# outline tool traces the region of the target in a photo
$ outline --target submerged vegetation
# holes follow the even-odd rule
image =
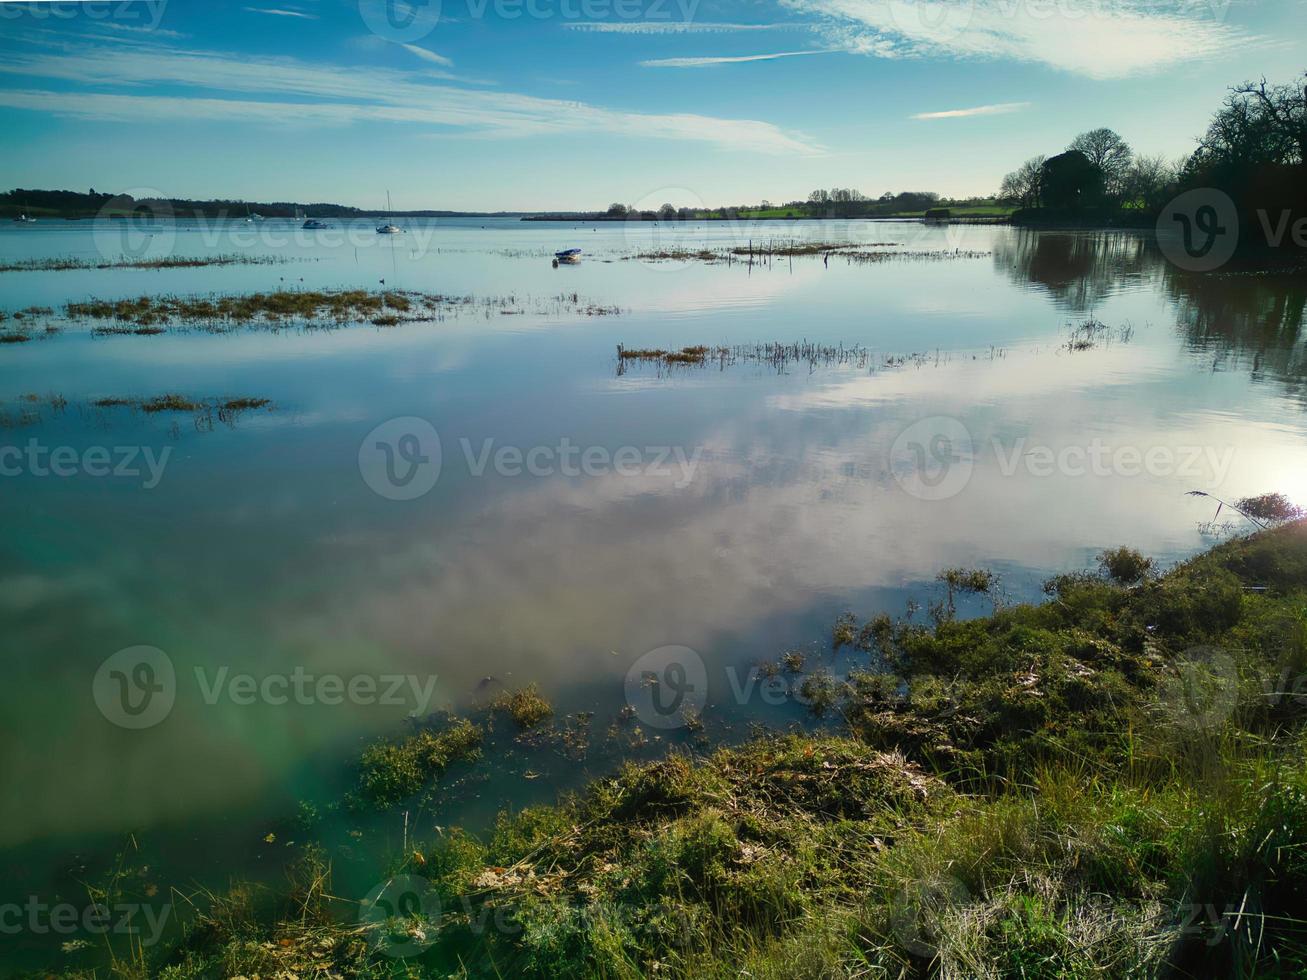
[[[532,684],[525,688],[501,694],[492,704],[492,709],[511,718],[518,728],[523,730],[534,728],[553,714],[553,707],[540,693],[536,685]]]
[[[1092,317],[1080,323],[1069,327],[1070,337],[1062,348],[1073,353],[1092,349],[1115,341],[1122,344],[1127,344],[1133,339],[1135,331],[1134,325],[1128,322],[1114,328],[1110,327],[1105,323]]]
[[[225,332],[244,327],[278,329],[287,327],[324,328],[366,322],[387,328],[404,323],[435,321],[466,313],[492,314],[532,312],[542,315],[572,313],[591,316],[620,314],[620,308],[590,301],[572,292],[549,297],[458,297],[397,290],[376,291],[356,289],[335,291],[285,290],[238,295],[182,296],[145,296],[121,300],[92,299],[68,303],[64,312],[70,320],[92,320],[94,334],[153,335],[176,329]]]
[[[452,763],[477,757],[484,735],[484,729],[465,719],[454,719],[444,731],[437,733],[425,730],[399,739],[383,739],[366,748],[361,757],[358,790],[353,804],[383,807],[407,800],[425,789],[430,789]]]
[[[800,365],[812,370],[821,367],[849,367],[865,370],[887,369],[940,363],[949,357],[939,351],[902,354],[879,353],[860,345],[834,345],[804,340],[786,343],[778,342],[732,345],[693,345],[680,348],[630,348],[618,343],[616,354],[617,372],[620,376],[633,364],[651,364],[661,369],[667,368],[716,366],[721,369],[741,364],[762,364],[780,373]],[[1001,349],[992,348],[988,355],[991,359],[1005,355]]]
[[[73,256],[36,258],[0,263],[0,272],[94,270],[119,269],[163,269],[239,265],[267,265],[287,263],[292,260],[282,256],[247,253],[225,253],[209,256],[169,256],[146,259],[125,258],[92,260]]]
[[[863,243],[812,241],[800,239],[782,239],[747,243],[743,245],[692,248],[676,247],[635,253],[624,258],[655,262],[671,261],[755,265],[771,266],[778,258],[791,260],[796,257],[821,257],[828,266],[831,257],[843,259],[849,264],[907,260],[924,261],[989,257],[989,252],[959,249],[903,250],[900,243],[890,242]]]
[[[180,414],[191,414],[196,431],[212,431],[217,421],[233,429],[243,413],[260,410],[272,411],[275,407],[271,399],[253,396],[196,398],[176,393],[170,393],[154,396],[101,396],[88,401],[71,403],[67,397],[57,393],[42,395],[27,392],[16,399],[16,414],[11,414],[4,399],[0,399],[0,430],[31,426],[66,415],[70,405],[87,424],[99,427],[107,426],[110,412],[126,409],[149,416]],[[180,432],[174,423],[174,434]]]
[[[1003,605],[992,572],[959,568],[940,573],[948,598],[932,606],[930,620],[844,617],[834,631],[839,676],[820,666],[802,684],[814,711],[827,710],[837,726],[813,733],[766,734],[702,757],[680,749],[655,762],[628,765],[556,804],[503,814],[485,836],[405,824],[404,844],[385,873],[419,893],[383,921],[360,917],[358,905],[330,899],[329,869],[316,845],[305,853],[317,896],[308,915],[301,888],[278,906],[257,905],[239,888],[197,911],[182,943],[149,967],[150,976],[274,975],[310,961],[317,976],[884,977],[1298,976],[1307,966],[1307,737],[1301,679],[1307,675],[1307,522],[1236,538],[1159,576],[1146,557],[1127,547],[1103,551],[1099,568],[1050,580],[1046,604]],[[368,747],[361,762],[359,800],[386,808],[441,791],[447,767],[480,752],[485,731],[456,718],[443,727]],[[958,618],[954,597],[987,596],[995,608],[977,619]],[[807,661],[791,652],[769,674],[802,673]],[[506,695],[503,703],[531,707],[535,698]]]

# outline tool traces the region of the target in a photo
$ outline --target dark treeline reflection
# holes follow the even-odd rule
[[[1275,381],[1307,402],[1307,352],[1304,348],[1303,324],[1307,311],[1307,266],[1299,261],[1286,266],[1234,262],[1218,273],[1194,273],[1179,269],[1164,257],[1149,234],[1020,231],[995,243],[994,262],[1016,282],[1045,291],[1059,308],[1074,316],[1092,316],[1107,297],[1146,281],[1160,282],[1174,305],[1175,323],[1190,350],[1213,355],[1217,369],[1248,369],[1254,381]]]
[[[1246,267],[1219,273],[1200,274],[1182,271],[1164,263],[1166,291],[1175,303],[1177,325],[1191,349],[1216,355],[1216,368],[1236,366],[1249,369],[1254,381],[1270,380],[1283,384],[1298,398],[1307,402],[1307,352],[1304,348],[1303,326],[1307,299],[1307,268],[1280,270]]]
[[[1044,289],[1061,309],[1073,314],[1088,315],[1108,296],[1136,284],[1140,279],[1160,274],[1160,265],[1164,260],[1147,236],[1110,231],[1065,233],[1019,229],[1011,236],[998,239],[993,250],[996,268],[1005,270],[1015,282]]]

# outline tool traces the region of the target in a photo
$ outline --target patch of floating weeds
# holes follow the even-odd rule
[[[1070,328],[1070,338],[1061,348],[1073,353],[1092,349],[1100,345],[1114,340],[1123,344],[1131,342],[1134,335],[1134,326],[1128,322],[1114,329],[1092,317]]]
[[[284,264],[292,260],[283,256],[225,253],[212,256],[177,256],[154,259],[91,260],[69,256],[26,259],[13,262],[0,263],[0,272],[49,271],[124,269],[164,269],[212,266]]]
[[[524,688],[510,692],[504,692],[495,699],[491,706],[493,711],[506,715],[522,730],[534,728],[553,715],[553,708],[549,701],[542,696],[534,683]]]
[[[488,297],[459,297],[392,290],[344,290],[340,291],[282,290],[241,295],[182,296],[166,295],[117,300],[90,299],[66,304],[65,313],[69,319],[98,321],[92,328],[92,335],[153,335],[176,329],[221,333],[244,327],[279,329],[291,327],[328,328],[366,322],[383,327],[438,320],[468,312],[482,312],[488,316],[496,312],[529,310],[543,314],[577,313],[588,316],[621,314],[621,307],[592,302],[574,293],[524,302],[516,296]]]
[[[109,324],[93,327],[92,336],[130,335],[143,336],[150,336],[160,334],[165,332],[164,328],[156,326],[131,326],[116,324]]]
[[[771,265],[776,258],[792,259],[796,257],[821,257],[827,265],[832,257],[845,259],[849,263],[868,263],[901,260],[945,260],[989,257],[991,253],[985,251],[954,249],[905,251],[901,249],[901,243],[889,242],[862,243],[779,240],[724,247],[672,248],[636,253],[622,258],[649,261],[673,261],[756,265]]]
[[[271,404],[270,399],[264,398],[243,397],[224,401],[220,407],[225,410],[232,411],[246,410],[264,408]]]
[[[3,399],[0,399],[0,429],[9,429],[34,425],[44,421],[42,407],[48,408],[53,416],[62,415],[67,407],[68,401],[63,395],[53,392],[43,396],[35,393],[25,393],[15,398],[17,414],[11,414]]]
[[[807,341],[789,343],[776,342],[727,346],[692,345],[676,349],[617,347],[617,374],[624,374],[628,365],[646,363],[653,364],[660,368],[701,367],[711,364],[723,369],[739,364],[764,364],[782,373],[797,364],[810,368],[844,366],[867,370],[901,367],[907,365],[923,366],[940,360],[941,354],[916,353],[901,355],[880,354],[860,345],[830,345]]]
[[[358,789],[351,802],[355,808],[364,807],[385,808],[408,799],[439,778],[455,762],[473,759],[478,757],[485,732],[482,728],[465,719],[452,719],[450,725],[441,732],[424,730],[413,735],[397,739],[383,739],[368,746],[360,756]]]
[[[106,410],[127,408],[148,415],[170,413],[193,414],[196,429],[200,431],[213,431],[215,419],[233,429],[241,414],[248,411],[261,410],[270,410],[274,407],[272,401],[267,398],[245,396],[232,398],[214,398],[199,400],[180,394],[168,393],[148,398],[124,396],[106,396],[92,400],[90,404],[95,409]]]
[[[203,403],[194,401],[184,396],[176,394],[167,394],[140,402],[139,406],[142,411],[147,413],[172,412],[192,412],[197,411],[204,407]]]

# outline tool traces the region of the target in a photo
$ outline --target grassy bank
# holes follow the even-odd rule
[[[359,904],[331,898],[328,866],[311,847],[288,895],[261,905],[239,889],[196,913],[187,941],[147,967],[151,977],[297,976],[898,977],[1299,976],[1307,966],[1307,759],[1303,729],[1307,668],[1307,521],[1226,543],[1161,575],[1129,548],[1105,552],[1099,569],[1052,579],[1043,604],[1003,605],[991,574],[959,568],[940,574],[941,599],[901,617],[841,618],[832,633],[836,673],[820,667],[803,677],[805,701],[839,722],[834,730],[764,734],[740,746],[628,766],[558,804],[505,814],[481,837],[450,829],[429,840],[408,839],[385,874],[408,875],[414,901],[365,905],[400,910],[385,926],[359,924]],[[465,722],[366,752],[361,776],[374,802],[389,807],[435,786],[450,765],[474,765],[481,735]],[[993,601],[990,615],[960,620],[959,604]],[[777,670],[803,670],[802,662],[781,659]]]

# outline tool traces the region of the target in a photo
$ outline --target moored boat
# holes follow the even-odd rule
[[[393,223],[393,221],[389,220],[392,213],[390,197],[390,192],[387,190],[387,221],[376,229],[377,234],[390,235],[403,233],[403,229]]]

